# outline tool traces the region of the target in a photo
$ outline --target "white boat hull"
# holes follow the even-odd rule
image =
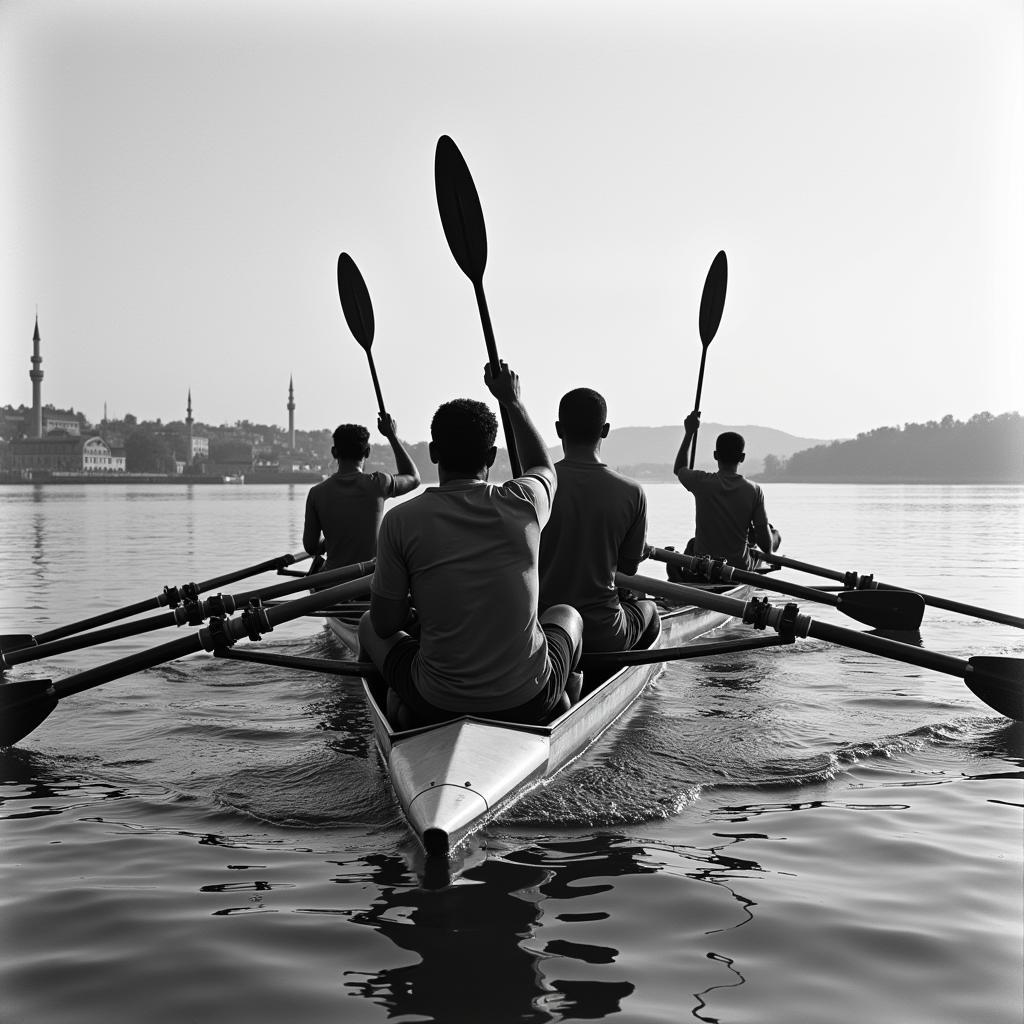
[[[624,713],[663,666],[659,663],[622,668],[549,725],[528,726],[466,716],[440,725],[395,731],[378,702],[384,698],[381,680],[363,678],[364,695],[372,717],[376,743],[397,798],[410,825],[430,856],[444,857],[466,837],[581,754]],[[662,613],[662,633],[655,646],[680,646],[729,621],[730,616],[689,606]],[[750,588],[742,587],[729,589],[728,595],[742,598]]]

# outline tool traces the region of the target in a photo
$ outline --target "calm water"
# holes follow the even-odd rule
[[[48,1024],[135,1021],[562,1021],[616,1016],[624,1022],[1020,1022],[1022,1011],[1022,794],[1024,731],[978,702],[959,680],[812,641],[795,647],[671,665],[622,722],[577,763],[473,840],[450,887],[421,885],[419,862],[380,768],[355,683],[195,657],[69,697],[21,746],[1,754],[0,1021]],[[305,487],[0,487],[0,631],[35,632],[298,548]],[[1024,488],[775,486],[768,491],[770,513],[792,557],[1015,613],[1024,614]],[[955,655],[1024,653],[1024,632],[929,609],[921,633],[924,646]],[[652,543],[683,543],[692,527],[691,501],[680,487],[649,487]],[[59,677],[169,638],[162,632],[16,669],[11,678]],[[263,641],[264,649],[297,654],[337,653],[316,619],[284,626]],[[857,628],[827,608],[814,605],[814,616]]]

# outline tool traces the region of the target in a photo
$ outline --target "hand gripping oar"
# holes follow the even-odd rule
[[[711,582],[740,582],[803,599],[829,605],[846,615],[873,628],[894,631],[911,631],[920,628],[926,604],[920,595],[907,591],[854,591],[832,594],[732,567],[725,562],[704,557],[695,557],[651,546],[647,551],[647,557],[664,563],[677,565]]]
[[[617,572],[615,578],[616,586],[690,604],[736,617],[760,629],[770,627],[785,637],[811,637],[961,678],[979,699],[1004,716],[1024,722],[1024,662],[1020,658],[975,656],[966,660],[922,649],[912,645],[813,620],[792,605],[779,609],[760,599],[744,601],[669,582],[641,576],[628,576]]]
[[[438,140],[435,153],[435,188],[439,212],[447,242],[456,262],[473,285],[484,335],[491,372],[495,376],[499,371],[499,359],[483,286],[483,277],[487,256],[486,230],[478,194],[468,167],[459,149],[450,137],[443,135]],[[506,410],[500,407],[501,419],[513,476],[519,476],[522,472],[512,429]]]
[[[369,294],[361,274],[355,263],[347,253],[341,253],[338,258],[337,271],[338,292],[344,315],[351,332],[357,342],[365,350],[380,413],[385,415],[385,407],[371,350],[374,334],[374,314]]]
[[[221,594],[202,601],[197,596],[187,599],[172,611],[106,628],[74,635],[34,646],[30,645],[0,653],[0,671],[22,664],[172,626],[199,625],[209,617],[230,615],[244,608],[252,600],[266,601],[311,588],[307,576],[299,579],[235,595]],[[315,582],[318,589],[372,573],[375,563],[371,560],[320,573]]]
[[[163,593],[155,597],[85,619],[35,635],[34,642],[42,644],[114,622],[120,619],[169,606],[175,607],[189,594],[202,593],[271,570],[277,570],[310,557],[305,551],[292,554],[285,554],[233,572],[198,583],[185,584],[179,587],[165,587]],[[0,651],[14,650],[24,646],[24,635],[0,636]]]
[[[367,594],[373,576],[365,576],[275,607],[266,608],[254,603],[235,619],[217,618],[195,633],[54,682],[47,679],[33,679],[0,683],[0,747],[16,744],[47,717],[61,699],[113,680],[205,650],[211,652],[230,647],[244,636],[255,641],[277,626],[331,604]]]
[[[699,412],[707,352],[721,321],[726,293],[728,271],[725,251],[719,251],[709,269],[702,294],[699,312],[699,332],[702,345],[702,352],[694,407],[694,411]],[[696,429],[693,436],[688,468],[693,469],[695,462],[697,439]]]
[[[873,575],[859,575],[855,572],[841,572],[754,549],[752,553],[757,557],[771,564],[796,570],[838,581],[850,589],[869,591],[880,590],[901,592],[907,589],[874,580]],[[919,594],[928,606],[1020,628],[1024,628],[1024,618],[927,594]]]

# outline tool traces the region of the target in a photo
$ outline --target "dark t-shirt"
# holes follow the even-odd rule
[[[739,474],[720,471],[713,473],[697,470],[682,469],[677,473],[681,483],[694,495],[696,506],[695,554],[724,560],[739,568],[750,568],[754,562],[747,554],[749,529],[753,525],[758,542],[763,546],[768,537],[767,551],[771,549],[770,536],[763,493],[759,485]]]
[[[390,474],[379,472],[370,473],[354,472],[334,475],[311,488],[307,495],[303,543],[307,552],[316,546],[322,533],[325,540],[326,563],[324,569],[329,570],[368,560],[376,556],[378,532],[382,518],[385,499],[395,495],[395,478]]]
[[[555,464],[558,482],[551,516],[541,536],[540,559],[540,608],[566,602],[579,610],[584,622],[583,645],[587,651],[618,650],[628,646],[628,629],[613,578],[617,570],[634,574],[642,558],[646,540],[647,510],[645,493],[639,484],[609,469],[605,464],[564,459]]]

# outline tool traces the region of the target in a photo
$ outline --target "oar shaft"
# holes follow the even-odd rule
[[[211,652],[248,635],[254,625],[262,634],[320,607],[358,596],[365,596],[373,577],[365,576],[261,612],[259,623],[254,623],[244,614],[232,619],[223,620],[220,628],[204,627],[195,633],[66,678],[53,684],[53,690],[59,699],[143,670],[205,650]],[[222,643],[222,636],[230,637],[230,643]]]
[[[796,636],[807,636],[849,647],[963,678],[968,668],[968,661],[928,651],[912,645],[818,621],[799,612],[788,624]],[[745,602],[682,585],[639,576],[626,576],[617,572],[615,578],[617,587],[643,592],[717,611],[746,620],[752,603]],[[783,611],[769,606],[758,609],[759,616],[769,628],[778,629],[783,619]]]
[[[766,562],[781,567],[794,569],[842,583],[849,589],[880,589],[904,591],[908,588],[876,581],[870,576],[865,576],[852,572],[844,573],[776,554],[755,550],[754,554]],[[928,606],[1024,629],[1024,617],[1017,616],[916,591]]]
[[[491,373],[497,375],[500,363],[487,303],[481,279],[473,279],[474,292],[476,297]],[[520,476],[522,471],[512,424],[505,407],[500,406],[500,416],[513,478]]]
[[[196,585],[199,592],[205,592],[261,573],[286,567],[296,562],[305,560],[311,557],[306,551],[300,551],[292,554],[284,554],[246,568],[201,582]]]
[[[314,587],[319,591],[325,589],[329,585],[334,586],[347,581],[372,574],[374,570],[375,560],[371,560],[320,572],[313,575],[305,575],[301,578],[255,590],[233,595],[234,604],[238,607],[253,599],[269,600],[310,589]]]
[[[176,611],[169,611],[147,618],[89,632],[75,634],[68,637],[12,652],[0,656],[0,668],[5,669],[21,664],[97,645],[162,628],[180,624]]]
[[[166,606],[167,602],[165,595],[155,597],[90,617],[37,634],[36,639],[38,643],[43,644],[58,640],[82,632],[104,626],[112,622],[146,612],[158,610]]]
[[[816,639],[852,648],[964,679],[969,666],[966,660],[931,651],[912,645],[811,619],[807,635]]]
[[[830,579],[843,583],[852,589],[849,581],[850,573],[844,573],[807,563],[778,554],[765,552],[756,548],[752,553],[761,560],[779,567],[789,568]]]
[[[43,644],[103,626],[116,621],[149,611],[155,611],[167,606],[170,602],[171,588],[167,588],[163,593],[157,596],[46,631],[36,635],[36,643]],[[310,557],[305,551],[292,554],[283,554],[256,564],[194,585],[200,593],[264,572],[278,569]]]
[[[933,595],[921,594],[925,602],[929,606],[1019,628],[1024,628],[1024,617],[1016,616],[947,599]],[[904,588],[889,584],[878,582],[876,588],[882,590],[906,590]]]
[[[703,381],[705,369],[707,352],[707,346],[705,345],[702,350],[694,407],[694,411],[699,411],[701,399]],[[689,468],[693,469],[695,464],[698,430],[699,432],[699,426],[694,432],[692,439],[689,461]]]
[[[813,588],[803,587],[786,581],[773,578],[768,581],[760,574],[723,564],[717,564],[717,575],[725,582],[733,581],[750,584],[761,588],[836,607],[840,601],[837,596]],[[693,556],[654,547],[647,549],[649,558],[669,564],[675,564],[691,571],[697,571],[701,560]]]
[[[382,416],[386,412],[379,381],[371,351],[368,347],[366,351],[371,377],[377,400],[379,412]]]

